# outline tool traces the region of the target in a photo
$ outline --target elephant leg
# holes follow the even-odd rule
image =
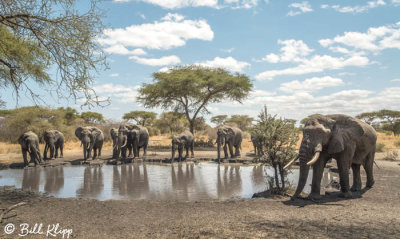
[[[349,155],[349,153],[348,152],[346,156],[345,152],[343,156],[338,159],[337,160],[337,164],[339,172],[340,182],[341,190],[342,194],[339,196],[347,198],[351,198],[352,196],[349,185],[349,169],[350,167],[348,158],[353,158],[353,154]]]
[[[102,156],[101,155],[101,154],[103,143],[101,143],[98,148],[98,157]]]
[[[183,148],[179,148],[181,149],[178,149],[179,155],[179,162],[183,161],[182,160]]]
[[[39,146],[39,142],[37,142],[39,141],[35,142],[35,151],[37,155],[36,158],[37,158],[39,163],[44,163],[44,161],[42,159],[40,152]]]
[[[189,154],[189,146],[185,146],[186,150],[185,160],[186,158],[187,160],[187,158]]]
[[[63,144],[61,144],[60,147],[60,158],[63,158]]]
[[[143,147],[143,156],[146,156],[147,154],[147,149],[148,143],[145,143]]]
[[[224,153],[225,157],[223,158],[227,159],[228,158],[227,145],[225,142],[223,149],[224,149]]]
[[[235,148],[235,155],[236,157],[240,157],[241,153],[240,152],[240,145],[237,145]]]
[[[47,153],[49,146],[46,142],[43,155],[44,160],[45,159],[49,159],[47,157]]]
[[[352,167],[353,177],[353,186],[351,187],[351,191],[356,192],[354,191],[359,191],[361,190],[362,182],[361,184],[360,167],[362,165],[358,164],[352,164],[351,167]]]
[[[58,144],[55,148],[55,156],[53,157],[58,158],[58,152],[59,148]]]
[[[93,157],[92,158],[93,160],[96,159],[97,155],[97,148],[94,147],[93,149],[94,153],[93,151]]]
[[[23,148],[22,149],[22,153],[25,166],[29,164],[29,162],[27,158],[27,150]]]
[[[191,152],[191,157],[194,158],[194,141],[193,141],[190,146]]]
[[[367,188],[371,188],[374,184],[373,170],[373,166],[374,160],[375,152],[372,152],[368,154],[366,159],[363,165],[364,168],[367,176],[367,180],[366,185]]]
[[[233,153],[233,145],[231,144],[227,145],[229,146],[229,151],[231,158],[234,158],[235,156]]]
[[[327,162],[327,160],[326,156],[322,155],[321,155],[319,159],[317,161],[313,166],[313,174],[311,192],[308,198],[319,200],[317,199],[321,199],[320,190],[321,186],[321,182],[324,171],[325,166]]]
[[[55,154],[55,151],[54,153],[55,149],[55,147],[56,146],[52,145],[50,147],[50,159],[53,159]]]
[[[129,145],[128,148],[128,157],[132,157],[132,153],[133,149],[132,145]]]

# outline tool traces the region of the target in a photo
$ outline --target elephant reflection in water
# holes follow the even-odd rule
[[[128,165],[114,166],[113,169],[113,190],[118,191],[121,196],[127,195],[132,198],[136,199],[143,198],[147,198],[149,193],[149,186],[148,175],[146,165],[142,164],[142,170],[139,164],[129,164]]]
[[[60,190],[64,185],[64,172],[63,167],[56,167],[54,168],[45,168],[44,170],[46,178],[46,182],[44,188],[45,191],[49,193],[58,193]]]
[[[240,173],[240,166],[224,166],[224,171],[222,176],[221,174],[221,170],[222,166],[218,165],[217,174],[217,190],[218,198],[221,199],[225,198],[229,198],[235,195],[239,195],[240,194],[242,189],[241,188],[242,185]]]
[[[77,190],[77,195],[83,197],[95,197],[100,194],[103,189],[104,186],[103,181],[103,177],[102,168],[100,167],[86,167],[84,171],[84,178],[83,183],[80,189]]]
[[[266,186],[266,179],[264,175],[264,167],[262,166],[254,166],[252,171],[252,180],[255,185],[261,185],[265,184]]]
[[[24,190],[33,191],[39,191],[40,177],[41,168],[27,168],[25,169],[24,169],[22,185],[22,189]]]

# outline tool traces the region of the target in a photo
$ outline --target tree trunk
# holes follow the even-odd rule
[[[189,120],[190,133],[191,132],[194,136],[194,123],[195,119],[191,119],[193,120]]]

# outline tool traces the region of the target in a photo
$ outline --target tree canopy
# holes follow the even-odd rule
[[[85,123],[90,123],[88,124],[96,123],[100,123],[104,121],[103,115],[99,113],[95,112],[82,112],[81,114],[81,118],[84,119]]]
[[[379,130],[379,129],[383,130],[390,131],[395,135],[399,135],[400,133],[400,111],[390,110],[383,109],[383,110],[372,112],[367,112],[357,115],[356,117],[366,122],[374,127],[374,128]]]
[[[164,109],[170,109],[184,114],[189,123],[190,132],[194,133],[195,119],[201,114],[209,113],[207,106],[212,103],[218,103],[227,100],[236,101],[240,103],[247,97],[253,86],[249,78],[245,75],[237,73],[233,74],[221,68],[211,68],[194,65],[188,66],[180,66],[172,68],[165,72],[157,72],[153,73],[153,84],[144,84],[139,90],[139,95],[136,99],[147,107],[151,108],[160,107]]]
[[[36,83],[41,87],[46,87],[51,92],[56,93],[58,97],[68,98],[72,95],[75,100],[79,98],[86,98],[85,104],[97,104],[101,102],[92,89],[91,85],[97,72],[106,67],[105,57],[101,47],[96,41],[96,37],[102,33],[104,27],[100,19],[104,15],[97,5],[100,0],[91,0],[89,10],[83,14],[75,7],[77,0],[9,0],[0,2],[0,88],[11,88],[16,92],[17,101],[20,93],[23,89],[35,102],[43,98],[32,89],[32,83]]]
[[[225,121],[225,123],[229,124],[233,124],[235,125],[243,131],[245,131],[249,130],[252,126],[253,118],[246,115],[232,115],[230,118]]]
[[[227,115],[215,115],[217,116],[213,116],[210,120],[210,121],[218,126],[223,125],[228,117]]]
[[[145,126],[147,125],[156,119],[157,115],[157,114],[153,112],[143,111],[132,111],[128,113],[126,113],[124,114],[123,119],[128,120],[133,120],[138,124]]]

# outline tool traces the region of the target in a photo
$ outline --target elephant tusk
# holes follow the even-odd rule
[[[285,169],[289,167],[291,165],[296,161],[297,161],[298,158],[299,160],[299,155],[296,156],[296,157],[287,164],[285,165],[283,169]]]
[[[81,141],[80,147],[82,147],[82,143]]]
[[[127,144],[127,139],[125,139],[125,142],[123,146],[121,146],[121,148],[125,147]]]
[[[318,159],[320,155],[320,152],[322,151],[316,151],[313,157],[307,164],[307,166],[313,165]]]

